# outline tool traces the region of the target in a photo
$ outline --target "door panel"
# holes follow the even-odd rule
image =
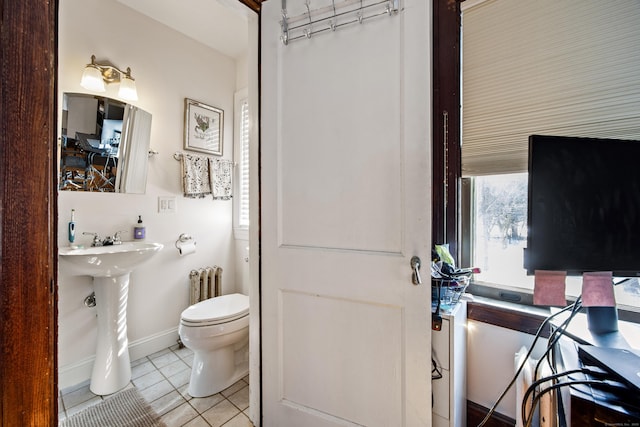
[[[281,135],[278,140],[280,160],[279,186],[282,239],[284,245],[383,251],[399,253],[401,249],[401,191],[401,142],[401,127],[402,100],[399,95],[401,70],[399,59],[399,27],[390,19],[370,24],[381,27],[376,31],[367,31],[366,41],[358,28],[346,29],[333,40],[322,36],[308,41],[295,42],[280,51],[279,78],[282,83],[278,98]],[[390,65],[384,74],[373,72],[381,61],[388,61]],[[361,102],[373,96],[376,102]],[[343,226],[346,222],[350,225],[346,234]],[[313,48],[313,59],[306,57]],[[350,52],[359,52],[357,57]]]
[[[284,45],[280,41],[280,2],[265,2],[262,12],[261,94],[261,221],[263,421],[264,427],[360,425],[375,426],[426,426],[431,424],[430,343],[430,289],[429,276],[431,208],[430,125],[430,8],[423,0],[405,0],[401,12]],[[419,255],[427,265],[422,270],[424,284],[416,286],[411,283],[410,257]],[[287,1],[290,17],[306,10],[304,0]]]
[[[391,425],[401,417],[402,401],[402,335],[396,332],[402,330],[403,308],[368,302],[342,299],[326,295],[309,294],[293,291],[282,291],[280,312],[280,352],[282,356],[279,382],[282,386],[283,403],[297,409],[313,408],[325,414],[330,414],[339,419],[348,420],[360,425]],[[370,406],[372,402],[384,402],[384,409]],[[388,384],[383,388],[377,384]]]

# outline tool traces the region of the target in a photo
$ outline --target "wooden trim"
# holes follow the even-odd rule
[[[451,252],[458,261],[458,188],[461,175],[460,146],[460,14],[460,5],[458,1],[444,0],[434,0],[433,5],[433,109],[432,121],[433,125],[432,135],[433,139],[432,164],[433,168],[432,209],[432,240],[434,244],[449,243]],[[446,142],[446,171],[447,183],[446,196],[444,187],[445,171],[445,138]],[[445,111],[447,119],[447,131],[445,136]]]
[[[57,426],[57,336],[56,305],[57,247],[55,167],[56,145],[56,102],[57,2],[33,0],[0,0],[2,19],[0,27],[0,85],[2,92],[0,99],[0,239],[2,259],[0,266],[0,389],[0,426]]]
[[[468,302],[468,320],[473,320],[505,328],[528,334],[535,335],[540,326],[546,318],[545,316],[524,310],[520,310],[514,307],[509,307],[496,304],[492,304],[481,302]],[[550,334],[550,328],[548,324],[541,333],[541,337],[548,338]]]
[[[467,401],[467,426],[476,426],[480,424],[488,412],[490,410],[472,401]],[[485,425],[487,427],[513,427],[517,421],[500,413],[494,413],[490,418]]]
[[[256,12],[260,12],[261,7],[261,3],[267,0],[239,0],[240,2]]]

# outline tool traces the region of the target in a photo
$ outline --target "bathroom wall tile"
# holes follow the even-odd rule
[[[185,403],[170,411],[161,417],[161,421],[165,423],[168,426],[182,426],[195,418],[199,416],[198,412],[185,402]]]
[[[231,419],[235,416],[241,412],[232,404],[228,400],[224,400],[218,404],[205,412],[202,415],[209,424],[213,427],[219,427]]]

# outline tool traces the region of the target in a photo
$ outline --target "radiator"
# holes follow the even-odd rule
[[[196,270],[192,270],[189,274],[190,284],[190,305],[191,305],[204,300],[221,295],[222,275],[223,268],[216,266],[212,267],[207,267]]]

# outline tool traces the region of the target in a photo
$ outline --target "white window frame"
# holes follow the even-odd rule
[[[250,138],[249,129],[249,114],[247,113],[243,119],[243,113],[242,109],[243,105],[248,105],[248,89],[246,88],[237,91],[234,95],[234,155],[235,189],[233,221],[234,237],[239,240],[249,240],[249,224],[241,224],[241,220],[243,205],[247,211],[246,218],[249,219],[249,160],[248,158]],[[247,156],[246,160],[243,156],[243,153]],[[246,174],[242,172],[246,170]]]

